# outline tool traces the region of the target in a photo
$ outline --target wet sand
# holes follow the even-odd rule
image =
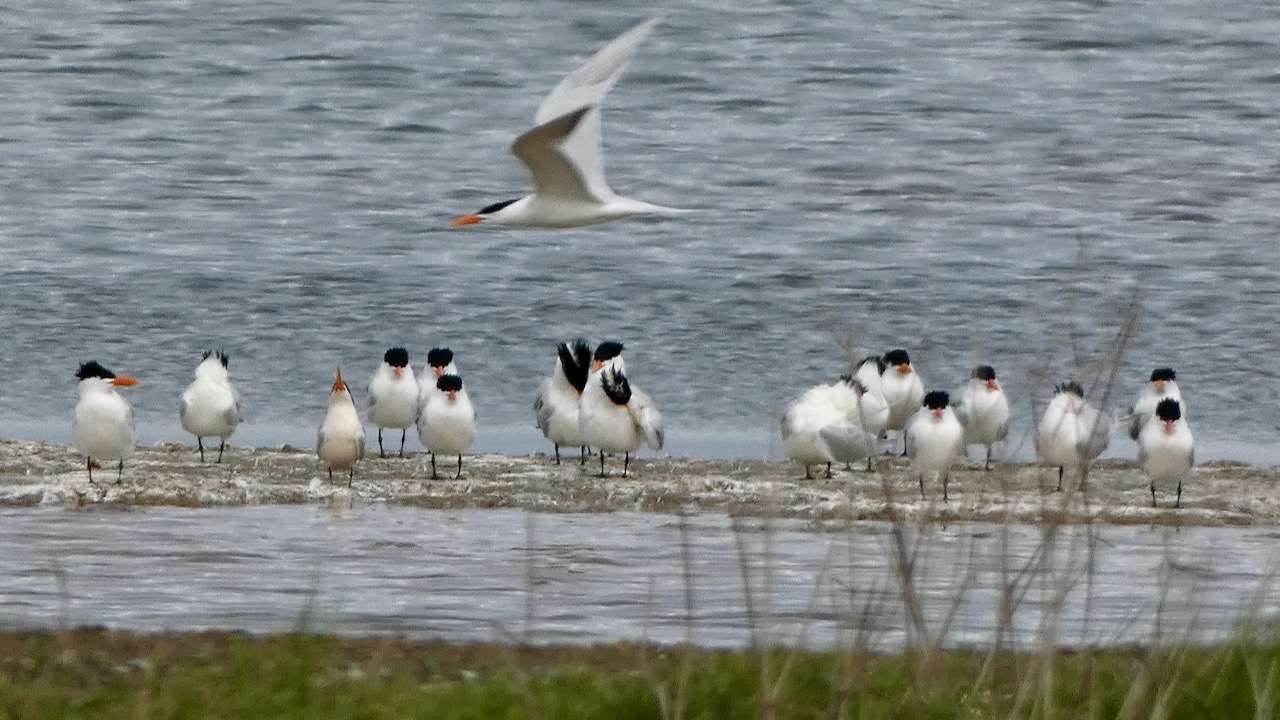
[[[1235,525],[1280,523],[1280,471],[1221,461],[1200,465],[1184,488],[1181,509],[1173,509],[1173,487],[1159,493],[1160,508],[1152,508],[1147,480],[1131,461],[1109,460],[1095,465],[1084,493],[1068,478],[1068,491],[1055,493],[1056,473],[1030,465],[1002,464],[987,472],[973,465],[953,472],[948,501],[943,503],[940,481],[925,485],[929,497],[923,501],[905,459],[878,457],[876,470],[837,468],[833,478],[804,479],[800,467],[786,462],[649,458],[634,459],[628,477],[621,477],[621,464],[610,457],[608,478],[598,478],[598,459],[581,466],[576,458],[558,466],[547,456],[466,456],[461,479],[453,479],[456,459],[440,459],[441,480],[428,480],[427,455],[380,459],[374,454],[360,464],[350,488],[345,472],[331,480],[310,449],[229,448],[222,464],[201,463],[193,447],[173,443],[140,449],[126,462],[123,483],[115,484],[115,467],[95,472],[95,484],[89,484],[81,456],[69,445],[0,439],[0,506],[112,504],[209,507],[251,504],[384,502],[438,508],[521,508],[551,512],[717,512],[744,516],[806,518],[815,520],[908,518],[944,521],[1042,521]]]

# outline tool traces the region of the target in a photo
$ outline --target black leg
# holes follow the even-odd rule
[[[380,426],[378,429],[378,434],[379,454],[380,458],[385,458],[385,454],[383,446],[382,428]]]
[[[402,429],[402,437],[400,445],[399,455],[400,459],[404,457],[404,448],[407,431],[407,428]]]
[[[1156,490],[1153,481],[1150,485],[1150,490],[1152,498],[1152,507],[1157,507],[1156,498]]]
[[[826,470],[826,478],[829,479],[833,478],[832,467],[832,463],[828,462]]]
[[[867,461],[867,471],[870,472],[874,471],[873,461],[872,456],[868,456]]]
[[[600,459],[601,469],[600,473],[598,477],[602,478],[606,477],[605,472],[605,452],[602,450],[600,450]]]
[[[332,482],[333,478],[332,468],[330,465],[328,472],[329,481]]]
[[[554,443],[556,464],[559,465],[561,464],[561,460],[558,443]]]
[[[949,472],[943,472],[943,479],[944,503],[948,501]]]
[[[455,475],[455,479],[461,479],[462,463],[462,455],[460,454],[458,455],[457,474]]]
[[[352,487],[354,476],[354,463],[349,471],[349,479],[348,488]]]
[[[221,440],[218,457],[216,463],[220,464],[222,459],[226,444],[226,438],[222,438]]]
[[[122,484],[123,466],[123,459],[120,459],[118,466],[118,472],[117,485]]]
[[[1056,490],[1060,492],[1063,488],[1064,467],[1060,466],[1058,474],[1058,482]]]
[[[805,475],[805,479],[813,479],[810,466],[807,464],[804,465]]]
[[[924,478],[923,473],[918,474],[918,475],[921,498],[923,500],[925,499]]]
[[[205,462],[204,450],[202,442],[202,437],[197,436],[197,441],[200,458],[202,463]]]
[[[628,468],[629,462],[629,452],[624,452],[624,466],[623,477],[627,477]]]
[[[87,458],[87,467],[89,480],[90,484],[94,482],[92,474],[93,462],[92,458]]]
[[[1181,479],[1178,484],[1177,491],[1177,498],[1175,504],[1175,508],[1180,508],[1180,500],[1182,492],[1182,484]]]
[[[991,470],[991,460],[992,446],[988,445],[987,448],[985,467],[986,472]]]
[[[588,455],[589,448],[584,445],[581,448],[581,455],[580,464],[585,466],[585,462]]]
[[[431,458],[430,462],[431,466],[431,479],[435,480],[439,478],[438,477],[436,466],[436,462],[435,453],[431,451]]]

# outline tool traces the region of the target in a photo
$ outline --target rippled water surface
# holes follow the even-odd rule
[[[311,443],[336,362],[357,378],[370,375],[387,346],[406,344],[418,365],[431,345],[453,346],[480,410],[485,451],[539,448],[527,405],[559,339],[577,335],[626,341],[635,382],[649,390],[669,417],[673,452],[767,455],[766,433],[787,397],[846,368],[837,335],[864,353],[908,347],[932,387],[955,388],[979,360],[997,365],[1025,423],[1044,388],[1031,371],[1087,377],[1131,296],[1141,298],[1144,317],[1118,377],[1124,404],[1154,366],[1176,366],[1204,455],[1280,462],[1275,318],[1280,315],[1276,209],[1280,203],[1280,6],[1270,2],[833,3],[829,2],[674,4],[605,105],[605,133],[611,182],[620,193],[699,211],[680,220],[638,220],[570,231],[449,229],[449,217],[525,192],[526,176],[506,148],[548,90],[585,55],[654,10],[616,2],[254,2],[52,3],[19,0],[0,11],[0,373],[0,434],[66,439],[76,363],[91,358],[145,380],[135,394],[146,441],[180,438],[175,402],[203,348],[225,347],[249,406],[241,441]]]
[[[302,626],[329,632],[481,641],[519,639],[535,642],[594,643],[616,640],[686,641],[725,647],[764,641],[822,646],[853,642],[895,648],[920,634],[905,617],[892,528],[872,521],[817,534],[796,521],[732,523],[721,515],[680,518],[643,514],[533,515],[515,511],[441,511],[375,506],[338,510],[304,506],[204,509],[0,510],[0,622],[7,627],[53,627],[92,624],[143,630],[224,628],[270,633]],[[1050,537],[1043,528],[968,523],[907,533],[908,552],[916,552],[915,601],[926,636],[953,645],[989,642],[995,637],[1002,589],[1017,597],[1011,622],[1018,642],[1126,644],[1158,637],[1222,639],[1243,619],[1274,617],[1280,609],[1274,578],[1274,531],[1264,529],[1099,527],[1091,542],[1080,527]]]

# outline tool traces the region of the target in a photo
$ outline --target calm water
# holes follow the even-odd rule
[[[442,511],[376,506],[335,510],[303,505],[206,510],[151,508],[132,510],[0,510],[0,626],[59,627],[93,624],[142,630],[222,628],[264,632],[289,630],[303,624],[327,632],[488,641],[520,638],[535,642],[595,643],[616,640],[685,641],[728,647],[763,641],[826,646],[851,641],[856,629],[867,646],[899,647],[909,638],[887,524],[869,522],[818,535],[796,522],[749,523],[737,532],[723,516],[690,517],[682,534],[679,518],[643,514],[529,515],[516,511]],[[1046,556],[1053,560],[1021,580],[1015,592],[1026,593],[1014,616],[1018,642],[1036,643],[1047,626],[1061,643],[1122,644],[1149,641],[1159,633],[1208,641],[1228,636],[1243,617],[1274,617],[1279,611],[1272,530],[1231,528],[1158,529],[1099,526],[1097,566],[1088,574],[1083,537],[1070,530]],[[930,636],[952,645],[990,642],[994,637],[1003,557],[1015,574],[1043,547],[1041,529],[1024,526],[996,527],[981,523],[928,529],[918,564],[918,601]],[[1058,588],[1067,588],[1060,613],[1051,611]]]
[[[766,456],[768,430],[787,398],[847,367],[835,335],[849,335],[859,354],[908,347],[932,387],[955,388],[979,360],[993,363],[1017,398],[1020,423],[1031,415],[1032,370],[1087,376],[1130,297],[1142,299],[1144,319],[1119,374],[1123,404],[1156,365],[1177,367],[1203,456],[1280,462],[1276,318],[1280,313],[1276,210],[1280,199],[1280,7],[1271,2],[1096,2],[692,3],[672,8],[605,106],[610,181],[619,192],[700,212],[676,221],[641,220],[562,232],[448,228],[450,217],[526,191],[524,171],[505,149],[548,90],[584,56],[647,14],[629,2],[485,2],[450,11],[411,1],[18,2],[0,8],[0,97],[0,435],[67,439],[76,364],[91,357],[145,381],[134,394],[146,442],[180,438],[175,402],[203,348],[226,348],[249,408],[240,443],[312,443],[336,362],[362,385],[389,345],[406,344],[418,366],[434,344],[454,347],[485,424],[481,450],[523,451],[540,446],[527,407],[558,339],[581,335],[626,341],[634,376],[668,414],[673,453]]]

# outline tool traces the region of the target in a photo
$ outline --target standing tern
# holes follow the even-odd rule
[[[803,466],[806,479],[812,479],[811,466],[826,463],[826,477],[832,477],[831,466],[833,462],[850,463],[868,458],[876,451],[877,438],[860,424],[860,401],[866,394],[860,382],[849,376],[845,376],[835,383],[813,387],[788,406],[781,422],[781,434],[787,456]]]
[[[195,380],[186,388],[181,397],[179,409],[180,423],[185,431],[196,436],[201,462],[205,461],[203,443],[203,437],[218,437],[221,441],[216,464],[221,462],[227,441],[242,420],[241,396],[229,379],[229,356],[221,351],[206,351],[195,371]]]
[[[331,481],[335,469],[341,471],[346,469],[349,473],[349,488],[353,480],[355,464],[365,455],[365,431],[348,387],[342,377],[339,365],[331,392],[327,413],[318,431],[317,442],[317,454],[320,460],[327,464]]]
[[[1183,480],[1189,477],[1194,463],[1194,440],[1186,420],[1182,415],[1179,401],[1169,398],[1158,401],[1153,414],[1148,419],[1138,437],[1139,446],[1138,463],[1150,480],[1152,506],[1156,507],[1156,482],[1167,483],[1177,480],[1175,508],[1180,507]]]
[[[407,350],[401,346],[386,350],[383,361],[368,385],[367,394],[367,414],[369,421],[378,428],[379,456],[385,457],[382,434],[383,428],[402,429],[399,457],[403,457],[407,428],[415,424],[419,408],[419,385],[411,367]]]
[[[1006,439],[1008,434],[1010,418],[1010,407],[1006,396],[996,377],[995,369],[988,365],[980,365],[973,370],[971,378],[958,394],[958,399],[954,404],[955,413],[965,428],[965,446],[976,444],[986,446],[984,469],[990,471],[993,445]]]
[[[461,478],[462,454],[469,450],[476,437],[475,410],[459,376],[445,373],[428,390],[417,423],[421,443],[430,453],[431,479],[438,479],[436,464],[436,455],[458,455],[456,479]]]
[[[589,376],[592,362],[592,349],[585,340],[579,339],[572,343],[562,342],[558,344],[556,366],[551,376],[545,379],[538,389],[533,405],[536,427],[554,444],[556,464],[560,465],[560,445],[581,447],[581,463],[585,465],[586,447],[579,421],[579,402]]]
[[[616,195],[606,183],[603,154],[600,106],[606,94],[616,84],[636,50],[661,18],[653,18],[634,27],[605,46],[559,83],[544,100],[534,116],[535,127],[517,137],[510,149],[532,174],[534,192],[523,197],[491,204],[474,213],[458,217],[452,223],[454,227],[486,222],[510,226],[553,228],[570,228],[612,221],[644,214],[686,212]]]
[[[1084,469],[1107,448],[1110,439],[1111,418],[1085,400],[1082,386],[1073,380],[1057,386],[1037,428],[1034,442],[1041,464],[1058,468],[1057,490],[1062,490],[1064,472],[1067,468]]]
[[[116,388],[137,386],[139,382],[136,378],[116,375],[94,360],[81,365],[77,373],[79,393],[79,399],[74,411],[73,430],[73,444],[87,459],[89,482],[93,482],[92,470],[97,460],[119,460],[117,484],[122,483],[123,461],[134,451],[137,440],[133,410],[129,403],[117,393]]]
[[[948,392],[934,391],[924,396],[921,408],[909,419],[903,432],[907,455],[911,458],[912,471],[918,476],[922,501],[925,497],[925,475],[942,474],[943,497],[945,503],[948,499],[948,487],[952,467],[962,457],[964,450],[964,428],[950,407]]]
[[[593,368],[579,403],[579,419],[584,443],[597,448],[601,456],[601,478],[605,477],[605,457],[607,453],[624,453],[623,478],[627,474],[630,454],[638,450],[642,441],[655,450],[661,451],[665,437],[664,422],[661,414],[648,396],[630,383],[621,354],[623,346],[620,342],[607,341],[598,346],[593,358]]]
[[[922,380],[919,373],[915,371],[906,350],[896,349],[886,353],[883,357],[885,367],[882,372],[881,381],[881,391],[890,408],[887,430],[902,430],[904,434],[904,455],[906,454],[905,445],[905,425],[919,410],[925,396]]]
[[[1149,382],[1143,387],[1130,411],[1128,432],[1131,439],[1136,441],[1147,422],[1153,414],[1159,402],[1166,398],[1178,401],[1182,417],[1186,415],[1186,407],[1176,380],[1176,372],[1171,368],[1157,368],[1152,371]]]

